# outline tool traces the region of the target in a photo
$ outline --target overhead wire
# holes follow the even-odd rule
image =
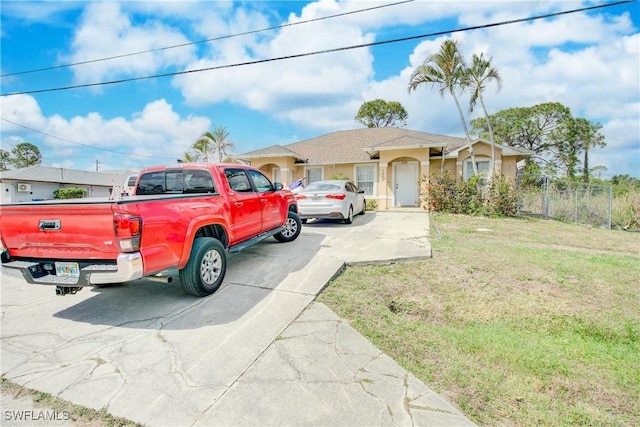
[[[390,3],[362,9],[306,20],[255,30],[203,40],[170,46],[125,54],[80,62],[38,69],[2,74],[0,77],[11,76],[74,66],[126,57],[187,46],[247,35],[304,24],[312,22],[325,20],[383,8],[412,2],[416,0],[404,0],[398,2]],[[66,142],[99,150],[111,152],[118,154],[142,157],[164,159],[172,159],[172,157],[154,156],[130,153],[126,153],[115,150],[93,146],[53,135],[12,121],[4,118],[0,117],[1,120],[30,131],[42,134],[43,135]]]
[[[455,33],[495,27],[543,19],[615,6],[632,2],[636,0],[623,0],[617,2],[591,6],[539,15],[485,24],[435,32],[380,41],[340,47],[316,51],[250,61],[239,63],[221,65],[196,69],[164,73],[146,76],[134,77],[108,81],[42,89],[30,90],[7,93],[0,93],[0,96],[20,95],[61,91],[82,88],[111,85],[144,80],[176,76],[237,67],[292,59],[363,48],[377,46]]]
[[[94,149],[111,152],[116,154],[127,155],[149,158],[166,159],[175,159],[175,157],[169,157],[148,155],[129,153],[119,151],[107,148],[97,147],[91,145],[78,142],[64,138],[60,137],[23,125],[2,117],[0,117],[0,121],[1,120],[24,129],[44,135],[51,138],[70,143]]]
[[[4,77],[46,71],[105,61],[127,57],[148,53],[167,50],[216,41],[268,31],[319,21],[350,15],[412,2],[416,0],[404,0],[398,2],[381,5],[317,18],[290,23],[228,35],[222,36],[186,43],[135,52],[95,59],[60,65],[30,70],[1,74],[0,77]]]
[[[304,57],[322,54],[376,46],[454,33],[495,27],[517,23],[537,20],[615,6],[633,2],[637,0],[623,0],[616,2],[551,13],[524,18],[502,21],[493,23],[448,30],[369,43],[348,46],[292,55],[225,65],[146,76],[123,79],[110,81],[28,91],[0,94],[0,96],[6,96],[59,91],[80,88],[115,84],[157,78],[188,74],[256,64]],[[108,151],[119,154],[162,159],[174,159],[167,157],[155,156],[126,153],[104,148],[96,147],[62,138],[19,124],[1,117],[0,119],[12,124],[53,138],[99,150]]]

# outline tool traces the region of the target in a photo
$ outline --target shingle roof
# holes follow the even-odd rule
[[[97,172],[85,171],[36,165],[36,166],[5,171],[0,172],[0,179],[37,182],[54,182],[64,184],[73,184],[103,186],[123,185],[124,177],[136,173],[131,171]]]
[[[253,158],[291,156],[313,165],[367,162],[371,160],[371,156],[381,151],[398,148],[427,147],[446,147],[447,154],[452,154],[458,150],[466,148],[467,142],[465,138],[455,137],[393,127],[379,127],[337,131],[317,137],[286,145],[275,145],[262,149],[243,154],[235,157],[248,160]],[[517,149],[502,144],[503,155],[532,154],[525,150]]]
[[[268,147],[240,155],[235,157],[242,159],[260,158],[269,157],[273,157],[292,156],[304,160],[304,157],[296,153],[284,146],[280,145],[275,145]]]
[[[246,159],[259,157],[292,156],[306,161],[310,164],[333,164],[342,163],[365,162],[370,160],[370,153],[382,149],[394,147],[425,146],[441,146],[452,143],[464,143],[463,139],[392,127],[380,127],[338,131],[284,146],[276,145],[260,150],[254,151],[237,157]]]

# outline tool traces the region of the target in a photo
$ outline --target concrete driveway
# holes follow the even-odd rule
[[[10,381],[95,409],[105,408],[109,413],[148,425],[458,425],[471,423],[424,384],[398,366],[323,305],[312,300],[347,263],[391,262],[431,257],[428,239],[428,215],[423,212],[376,212],[357,217],[350,226],[328,221],[309,222],[296,242],[282,244],[271,239],[230,257],[224,285],[212,296],[200,299],[185,294],[176,280],[171,284],[142,280],[105,288],[86,288],[75,295],[55,296],[53,287],[30,285],[3,275],[1,291],[1,374]],[[28,409],[8,406],[23,404],[3,395],[2,411]]]

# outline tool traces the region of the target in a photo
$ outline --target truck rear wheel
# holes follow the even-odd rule
[[[280,242],[289,242],[295,240],[301,232],[302,224],[301,220],[295,212],[289,211],[287,219],[280,232],[274,235],[275,239]]]
[[[182,287],[188,293],[196,296],[203,297],[214,293],[220,286],[224,278],[226,271],[226,253],[224,248],[220,241],[214,238],[205,237],[195,239],[191,252],[190,258],[186,266],[179,271],[179,275]]]

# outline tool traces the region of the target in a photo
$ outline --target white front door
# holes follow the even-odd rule
[[[419,197],[418,176],[418,162],[399,162],[393,164],[394,172],[394,194],[395,206],[418,206]]]

